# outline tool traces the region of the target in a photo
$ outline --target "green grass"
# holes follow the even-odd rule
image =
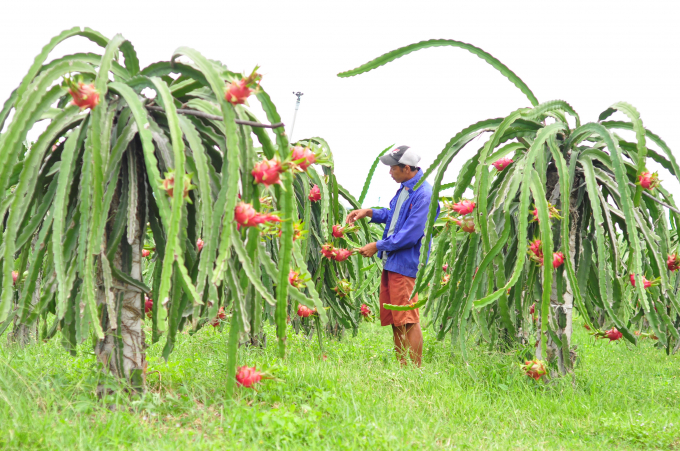
[[[325,342],[326,361],[319,358],[317,340],[294,334],[288,336],[288,358],[283,361],[276,359],[276,347],[239,349],[239,362],[270,370],[283,381],[264,381],[257,392],[239,387],[235,401],[224,399],[226,335],[208,327],[193,337],[182,334],[168,364],[160,358],[163,342],[149,347],[149,376],[149,392],[133,400],[124,395],[111,395],[99,401],[94,394],[99,378],[89,348],[83,344],[76,359],[68,356],[57,340],[19,350],[3,344],[0,348],[0,449],[95,450],[330,449],[410,450],[415,449],[588,449],[674,449],[680,446],[680,413],[678,400],[680,359],[653,348],[648,339],[635,348],[621,343],[595,342],[579,327],[574,340],[581,358],[574,376],[539,384],[520,373],[514,354],[493,353],[471,346],[469,366],[451,352],[450,342],[437,342],[426,330],[424,368],[399,368],[392,355],[390,330],[364,323],[357,337]],[[267,328],[268,338],[273,341],[274,330]]]

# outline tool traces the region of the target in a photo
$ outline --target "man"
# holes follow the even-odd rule
[[[368,216],[373,223],[385,223],[385,228],[382,239],[362,247],[358,252],[365,257],[372,257],[377,251],[384,263],[380,292],[380,317],[382,326],[392,325],[395,350],[401,363],[405,365],[407,350],[413,363],[420,367],[422,358],[423,341],[418,309],[406,311],[387,310],[382,306],[386,303],[397,305],[408,305],[411,294],[414,289],[420,254],[421,243],[424,233],[432,192],[432,186],[426,181],[416,190],[413,189],[423,176],[423,172],[417,165],[421,158],[407,146],[399,146],[380,158],[383,164],[390,166],[390,176],[401,186],[390,203],[390,209],[361,209],[350,212],[347,218],[348,224]],[[418,301],[416,295],[412,302]],[[440,211],[437,205],[437,216]]]

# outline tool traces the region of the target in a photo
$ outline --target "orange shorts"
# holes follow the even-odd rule
[[[410,303],[417,302],[417,294],[411,302],[408,302],[415,285],[415,279],[394,272],[383,270],[381,279],[380,296],[379,294],[380,306],[380,317],[382,326],[392,325],[397,326],[402,326],[406,324],[412,324],[419,323],[419,309],[405,311],[386,310],[383,306],[384,303],[395,305],[409,305]]]

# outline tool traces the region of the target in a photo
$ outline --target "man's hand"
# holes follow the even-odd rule
[[[360,248],[358,251],[362,256],[367,258],[371,257],[377,253],[378,251],[377,244],[376,242],[372,242]]]
[[[369,209],[364,209],[354,210],[349,213],[346,220],[347,223],[352,223],[359,219],[361,219],[365,217],[372,217],[373,213],[373,209],[367,208]]]

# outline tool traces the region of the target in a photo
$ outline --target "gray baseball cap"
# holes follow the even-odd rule
[[[402,145],[391,150],[386,154],[380,157],[380,161],[384,164],[390,166],[394,166],[400,164],[411,166],[416,166],[421,159],[421,157],[414,152],[409,146]]]

